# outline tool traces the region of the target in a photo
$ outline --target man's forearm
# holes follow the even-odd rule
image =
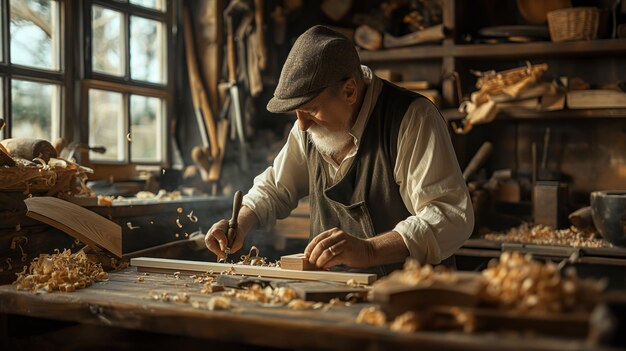
[[[244,234],[244,238],[259,222],[259,220],[255,212],[245,205],[241,207],[238,218],[238,225],[240,232]]]
[[[403,262],[410,254],[402,237],[398,232],[391,231],[369,239],[372,249],[371,266],[383,265],[388,264]]]

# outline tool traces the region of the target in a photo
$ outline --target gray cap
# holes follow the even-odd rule
[[[324,88],[331,86],[349,77],[360,68],[360,61],[356,50],[351,40],[339,33],[327,27],[318,25],[309,29],[296,40],[288,56],[281,72],[280,78],[273,97],[267,105],[267,110],[274,113],[282,113],[292,111],[314,99]]]

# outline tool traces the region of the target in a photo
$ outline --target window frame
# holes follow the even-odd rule
[[[166,167],[170,164],[171,156],[171,133],[168,128],[171,124],[174,100],[174,76],[175,66],[174,41],[176,29],[174,0],[165,0],[165,10],[163,11],[148,8],[126,2],[126,3],[101,0],[83,0],[82,5],[82,41],[82,54],[81,63],[83,67],[84,77],[81,83],[81,112],[80,131],[81,143],[87,144],[89,140],[89,89],[98,89],[122,93],[126,120],[125,131],[130,130],[130,94],[161,98],[166,106],[162,108],[164,113],[163,122],[163,159],[159,162],[132,161],[130,144],[125,149],[125,161],[118,161],[90,160],[88,152],[81,153],[81,160],[88,160],[86,163],[98,168],[109,167],[128,168],[134,165],[141,166],[157,165],[161,167]],[[132,79],[130,69],[130,19],[131,15],[145,18],[162,22],[165,26],[165,35],[164,42],[166,53],[164,64],[166,68],[166,83],[162,84]],[[119,77],[93,71],[92,52],[92,9],[94,5],[121,12],[123,17],[125,56],[124,75]]]
[[[66,129],[73,119],[73,111],[68,107],[73,106],[74,100],[73,78],[74,68],[71,63],[71,54],[75,48],[70,38],[70,31],[72,19],[71,14],[73,5],[71,0],[55,0],[59,5],[59,70],[50,70],[11,63],[10,14],[10,7],[9,2],[18,0],[0,0],[0,8],[2,39],[2,62],[0,62],[0,76],[2,80],[2,91],[3,97],[2,116],[7,126],[0,131],[0,138],[12,138],[12,83],[13,79],[39,83],[59,85],[59,118],[57,126],[51,126],[53,130],[58,130],[59,134],[52,137],[67,137]]]

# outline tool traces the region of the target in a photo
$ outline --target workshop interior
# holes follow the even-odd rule
[[[620,350],[626,346],[626,0],[0,0],[0,344],[3,350],[118,350],[222,348],[232,350]]]

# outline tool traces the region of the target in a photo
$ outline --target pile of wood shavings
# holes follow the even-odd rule
[[[518,227],[512,228],[508,231],[504,233],[488,233],[483,236],[484,239],[496,241],[511,242],[523,242],[550,245],[563,245],[577,247],[610,247],[611,245],[601,238],[598,238],[596,233],[579,229],[573,226],[566,229],[557,230],[549,226],[541,225],[530,226],[527,222]]]
[[[485,293],[485,299],[489,302],[494,303],[506,308],[523,311],[544,312],[560,312],[572,310],[576,308],[589,308],[593,306],[594,300],[606,287],[606,281],[585,280],[578,278],[574,267],[569,267],[562,276],[559,267],[551,262],[544,263],[533,260],[530,255],[523,255],[517,252],[513,253],[503,252],[499,259],[490,261],[489,267],[482,272],[487,282]]]
[[[451,284],[457,283],[459,279],[455,272],[444,266],[440,265],[434,267],[430,265],[422,265],[416,260],[410,258],[406,260],[402,270],[393,271],[389,276],[374,283],[374,285],[381,284],[388,280],[397,281],[412,286],[419,285],[431,285],[437,282]]]
[[[72,254],[70,250],[66,249],[62,252],[56,251],[56,253],[51,255],[41,255],[32,261],[29,267],[24,266],[24,270],[18,274],[17,280],[14,283],[18,290],[29,290],[34,292],[43,291],[50,292],[55,291],[70,292],[87,287],[95,282],[108,280],[108,273],[104,272],[100,263],[91,262],[86,254],[82,251]]]

